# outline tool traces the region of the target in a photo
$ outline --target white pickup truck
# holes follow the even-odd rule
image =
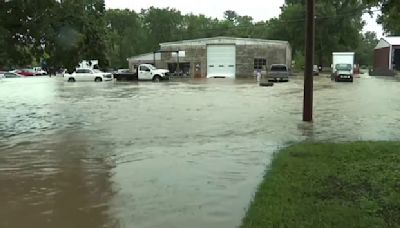
[[[64,76],[65,80],[69,82],[84,81],[92,81],[96,82],[109,81],[113,80],[113,76],[109,73],[105,73],[99,70],[93,69],[81,69],[77,68],[76,71],[71,74],[64,74]]]
[[[134,71],[136,72],[120,72],[114,73],[114,78],[115,78],[119,81],[141,80],[151,80],[155,82],[158,82],[164,80],[169,80],[169,76],[168,75],[169,71],[164,69],[158,69],[153,66],[154,65],[148,64],[140,64]]]
[[[38,76],[41,76],[49,74],[40,67],[34,67],[33,70],[34,74]]]

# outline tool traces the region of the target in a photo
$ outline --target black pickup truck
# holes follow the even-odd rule
[[[118,71],[113,74],[114,78],[118,81],[137,81],[138,79],[138,74],[133,72],[131,72],[127,69],[128,70],[122,70]]]

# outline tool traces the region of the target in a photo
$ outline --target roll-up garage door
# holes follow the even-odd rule
[[[216,77],[220,77],[235,78],[236,72],[236,50],[235,45],[207,45],[207,78]]]

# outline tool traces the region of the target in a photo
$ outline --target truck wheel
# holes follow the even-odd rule
[[[68,82],[75,82],[75,79],[74,78],[70,78],[69,77]]]
[[[160,82],[161,81],[161,77],[158,75],[157,75],[153,77],[153,82]]]
[[[95,82],[102,82],[102,78],[98,77],[96,77],[95,80]]]

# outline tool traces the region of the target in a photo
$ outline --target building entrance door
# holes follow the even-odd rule
[[[194,78],[201,78],[202,76],[201,67],[201,63],[195,63],[194,68]]]

